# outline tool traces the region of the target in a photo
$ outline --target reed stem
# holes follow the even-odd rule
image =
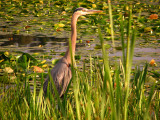
[[[111,1],[109,0],[108,0],[109,10],[110,23],[111,31],[111,35],[113,48],[113,50],[114,54],[116,50],[115,51],[115,46],[114,35],[113,22],[112,9],[111,5]]]
[[[129,9],[129,19],[128,23],[127,36],[127,51],[126,55],[127,53],[126,57],[126,61],[125,76],[125,97],[124,112],[124,120],[127,120],[128,116],[128,103],[129,89],[130,79],[131,67],[132,63],[131,65],[132,60],[131,59],[132,57],[130,52],[131,52],[131,42],[130,37],[131,27],[132,13],[132,7],[130,4]],[[132,48],[133,50],[134,48],[134,47]]]

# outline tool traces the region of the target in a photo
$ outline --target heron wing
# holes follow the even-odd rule
[[[59,71],[56,76],[56,81],[54,82],[58,82],[57,90],[58,90],[60,97],[64,94],[67,88],[71,78],[72,77],[70,68],[66,65],[67,64],[62,63],[61,66],[58,71]]]
[[[51,75],[53,80],[58,92],[60,97],[64,94],[67,88],[69,83],[72,76],[70,67],[68,67],[67,63],[65,58],[63,58],[60,60],[59,61],[51,71]],[[48,84],[49,77],[48,76],[45,82],[44,83],[44,87],[43,87],[45,94],[47,90],[47,87],[46,87]],[[53,89],[52,90],[53,92]]]

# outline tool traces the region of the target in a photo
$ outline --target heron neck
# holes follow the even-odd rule
[[[73,14],[71,22],[71,40],[72,54],[73,58],[75,54],[76,43],[77,35],[76,23],[77,25],[77,20],[79,16],[75,14]],[[71,62],[71,54],[70,56],[71,50],[70,52],[69,45],[66,53],[64,57],[67,59],[69,65]]]

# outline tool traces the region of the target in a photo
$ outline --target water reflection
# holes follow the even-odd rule
[[[19,46],[24,45],[26,45],[32,42],[33,40],[34,42],[34,37],[33,36],[29,36],[25,35],[27,36],[23,35],[1,35],[0,38],[3,39],[8,39],[8,41],[3,41],[5,42],[0,45],[3,46],[14,45],[15,44]]]
[[[13,35],[7,34],[9,35],[0,35],[0,40],[1,38],[0,42],[2,42],[2,44],[0,46],[4,46],[15,45],[18,47],[22,47],[20,46],[27,47],[33,47],[41,45],[43,46],[47,44],[50,46],[50,42],[49,44],[49,41],[54,42],[52,41],[60,42],[64,42],[68,41],[68,38],[61,38],[49,37],[42,35],[31,36],[29,35]],[[57,43],[52,43],[51,45],[55,45]],[[4,41],[3,41],[4,39],[8,39]]]
[[[18,50],[29,53],[39,52],[43,53],[44,52],[50,52],[50,50],[52,50],[56,52],[64,52],[66,48],[68,45],[68,38],[62,38],[50,37],[43,35],[38,35],[34,36],[28,35],[12,35],[8,34],[6,35],[0,35],[0,46],[4,48],[4,49],[8,49],[9,48],[12,52],[11,48],[15,49],[13,51]],[[86,45],[82,43],[78,43],[76,46],[77,48],[79,47],[83,47]]]

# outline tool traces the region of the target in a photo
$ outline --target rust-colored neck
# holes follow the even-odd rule
[[[71,24],[71,40],[72,54],[74,58],[76,45],[77,34],[76,23],[77,25],[77,20],[79,16],[79,14],[78,16],[75,12],[72,17]],[[70,53],[71,53],[68,45],[68,48],[64,57],[67,59],[68,64],[71,64],[71,57]]]

